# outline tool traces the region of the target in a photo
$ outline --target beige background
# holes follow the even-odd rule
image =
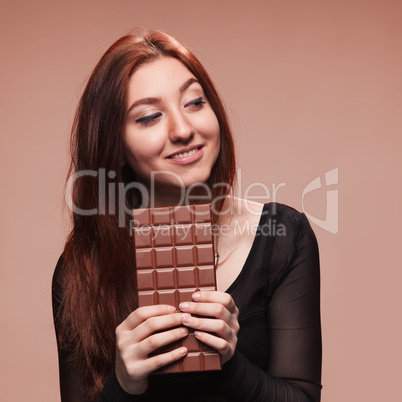
[[[401,327],[399,290],[402,277],[399,257],[401,236],[401,91],[402,87],[401,24],[402,3],[397,0],[349,0],[219,1],[135,1],[131,0],[39,1],[18,1],[1,3],[0,29],[1,69],[0,110],[1,149],[0,296],[1,310],[0,401],[59,401],[57,360],[50,301],[50,285],[53,268],[62,249],[68,225],[62,214],[63,186],[67,163],[66,148],[74,110],[86,78],[104,50],[115,40],[136,26],[164,29],[189,45],[211,73],[229,107],[236,134],[239,165],[242,169],[242,188],[255,181],[287,184],[278,193],[278,200],[301,210],[301,195],[304,187],[315,178],[334,168],[339,168],[339,184],[331,188],[339,190],[339,233],[332,234],[312,224],[320,244],[322,272],[322,314],[324,351],[323,374],[323,402],[392,401],[400,398]],[[306,209],[315,216],[325,219],[325,188],[306,196]]]

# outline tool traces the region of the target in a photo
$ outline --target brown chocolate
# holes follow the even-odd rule
[[[197,290],[216,290],[213,236],[212,238],[210,204],[188,206],[133,209],[133,224],[135,243],[138,295],[139,307],[157,304],[168,304],[174,306],[179,310],[179,303],[191,300],[191,295]],[[157,350],[155,354],[163,353],[184,346],[188,349],[187,355],[182,359],[160,369],[155,373],[169,373],[214,370],[221,370],[220,355],[213,349],[197,340],[194,335],[193,330],[189,329],[189,334],[186,338]]]

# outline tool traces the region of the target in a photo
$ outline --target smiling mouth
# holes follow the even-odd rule
[[[171,156],[168,157],[168,159],[176,159],[183,158],[191,156],[197,152],[198,150],[202,148],[202,146],[198,146],[200,147],[193,148],[192,150],[186,152],[175,154]]]

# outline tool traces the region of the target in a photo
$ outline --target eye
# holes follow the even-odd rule
[[[145,116],[136,120],[135,121],[140,124],[146,126],[154,122],[160,117],[162,116],[162,113],[158,112],[147,116]]]
[[[188,107],[196,109],[196,110],[201,109],[206,102],[206,101],[203,100],[203,97],[199,97],[199,98],[193,100],[185,105],[185,107]]]

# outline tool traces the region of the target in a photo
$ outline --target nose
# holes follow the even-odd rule
[[[194,130],[190,122],[186,116],[181,111],[177,111],[170,116],[169,127],[169,137],[172,142],[177,142],[181,141],[187,143],[194,135]]]

